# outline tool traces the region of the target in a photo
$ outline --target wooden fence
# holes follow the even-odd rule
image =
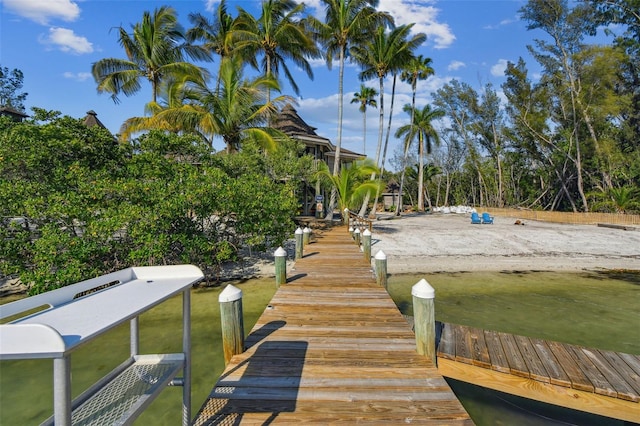
[[[519,219],[536,220],[550,222],[574,224],[592,224],[633,225],[640,226],[640,215],[601,213],[581,213],[548,211],[540,211],[517,209],[495,208],[487,207],[485,208],[476,208],[480,212],[488,212],[493,215],[500,216],[511,217]]]

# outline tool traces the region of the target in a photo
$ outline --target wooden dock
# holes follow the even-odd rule
[[[287,272],[288,282],[279,289],[247,338],[245,353],[233,357],[195,419],[194,425],[296,423],[330,424],[335,423],[401,424],[406,423],[469,425],[473,422],[433,363],[416,353],[414,333],[385,290],[375,283],[370,264],[352,241],[344,227],[326,230],[314,235],[312,243],[306,246],[304,257],[296,262],[295,270]]]
[[[439,323],[439,341],[437,351],[439,372],[444,376],[492,389],[552,404],[632,422],[640,422],[640,356],[595,349],[458,325]]]

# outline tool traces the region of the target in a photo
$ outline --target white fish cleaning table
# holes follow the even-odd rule
[[[0,319],[10,318],[37,309],[41,309],[0,326],[0,360],[52,358],[54,365],[54,415],[46,423],[58,425],[97,424],[130,424],[168,384],[183,385],[183,425],[189,424],[191,399],[190,332],[190,287],[204,277],[200,269],[191,265],[172,265],[170,266],[136,267],[126,269],[0,306]],[[75,399],[71,401],[71,352],[100,335],[129,320],[131,357]],[[174,354],[139,354],[138,315],[181,293],[183,297],[183,352]],[[174,379],[182,369],[183,379]]]

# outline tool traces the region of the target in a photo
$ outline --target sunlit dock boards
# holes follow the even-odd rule
[[[414,336],[409,326],[385,290],[375,283],[370,266],[344,228],[334,228],[314,237],[316,241],[305,248],[305,256],[296,262],[295,270],[288,272],[288,283],[280,287],[246,340],[247,352],[233,357],[195,420],[195,425],[234,424],[307,423],[323,424],[338,423],[399,424],[408,423],[462,425],[473,424],[469,416],[431,361],[417,354]]]
[[[640,356],[595,349],[458,325],[442,323],[439,330],[440,338],[437,351],[439,372],[444,376],[531,399],[627,421],[640,422]]]

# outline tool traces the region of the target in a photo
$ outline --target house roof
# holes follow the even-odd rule
[[[328,147],[329,151],[324,154],[328,156],[335,156],[335,147],[328,138],[320,136],[315,132],[316,128],[309,126],[298,114],[291,104],[286,104],[276,118],[272,125],[275,128],[290,136],[309,144],[324,145]],[[341,147],[341,156],[347,158],[356,159],[365,157],[365,155],[354,152]]]
[[[97,114],[94,110],[89,110],[83,120],[83,124],[88,127],[98,126],[102,128],[107,129],[105,125],[97,118]]]
[[[5,106],[1,106],[0,109],[0,115],[6,115],[11,117],[15,119],[21,120],[29,116],[23,112],[11,107]]]
[[[314,136],[319,137],[315,131],[316,129],[308,125],[298,114],[291,104],[287,104],[282,109],[276,118],[272,126],[277,129],[290,136],[298,135]]]

